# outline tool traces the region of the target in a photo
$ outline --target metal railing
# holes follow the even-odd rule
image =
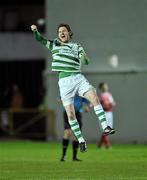
[[[56,120],[55,113],[54,111],[50,109],[46,110],[30,109],[0,109],[0,137],[13,138],[18,138],[37,139],[50,139],[48,138],[55,139],[56,137]]]

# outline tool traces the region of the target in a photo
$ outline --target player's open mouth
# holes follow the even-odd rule
[[[65,38],[65,35],[61,35],[61,38]]]

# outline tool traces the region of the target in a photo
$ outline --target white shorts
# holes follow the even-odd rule
[[[109,127],[113,128],[113,113],[111,112],[105,112],[107,122],[108,126],[111,126]]]
[[[85,93],[91,89],[95,89],[94,88],[82,74],[76,74],[75,76],[75,74],[64,78],[59,79],[58,86],[59,84],[60,94],[61,98],[64,106],[66,106],[70,104],[73,104],[74,102],[74,98],[75,94],[80,95],[78,96],[84,97],[84,93]]]

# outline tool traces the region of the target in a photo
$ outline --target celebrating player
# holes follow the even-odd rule
[[[71,129],[79,142],[80,150],[81,152],[85,152],[87,148],[85,139],[82,135],[78,122],[75,115],[74,104],[74,96],[77,94],[82,97],[84,97],[89,100],[92,105],[93,105],[95,113],[98,118],[104,133],[106,135],[115,133],[115,130],[108,126],[107,123],[104,111],[100,103],[95,89],[81,73],[81,68],[82,64],[89,64],[89,59],[86,54],[82,46],[79,44],[71,42],[71,41],[73,34],[69,25],[67,24],[60,24],[57,29],[58,38],[56,38],[52,40],[48,40],[41,35],[37,29],[37,25],[32,25],[31,28],[37,41],[39,41],[40,42],[50,50],[52,54],[52,71],[57,71],[59,74],[59,80],[58,82],[60,91],[60,95],[67,114],[69,123],[71,127]]]

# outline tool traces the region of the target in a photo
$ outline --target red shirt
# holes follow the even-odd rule
[[[99,94],[99,98],[102,106],[104,110],[108,112],[112,112],[113,110],[114,105],[115,107],[115,102],[111,93],[109,92],[103,92]]]

